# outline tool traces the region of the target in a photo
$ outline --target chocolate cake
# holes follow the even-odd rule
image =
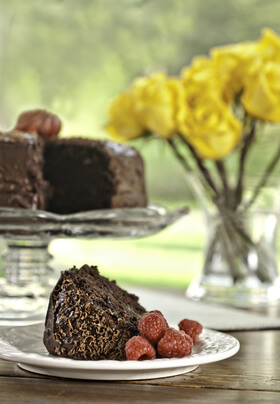
[[[0,133],[0,206],[7,207],[35,209],[45,209],[45,203],[47,187],[42,175],[43,165],[43,142],[37,135],[33,134],[24,133],[16,131]]]
[[[138,298],[117,286],[114,281],[110,281],[99,274],[97,267],[85,265],[79,269],[75,267],[67,271],[62,272],[61,276],[51,294],[45,324],[44,343],[50,354],[80,360],[100,360],[104,359],[119,360],[125,360],[125,344],[129,338],[138,334],[137,322],[146,310],[138,302]]]
[[[48,202],[48,210],[63,214],[96,209],[138,207],[145,207],[147,202],[144,179],[144,168],[143,161],[140,155],[134,148],[109,141],[94,140],[85,138],[71,137],[73,138],[59,138],[46,141],[44,156],[45,160],[44,177],[51,183],[53,190],[52,198]]]
[[[43,141],[38,135],[15,131],[0,134],[0,206],[6,207],[40,209],[62,214],[66,214],[96,209],[138,207],[144,207],[147,203],[144,176],[144,165],[141,156],[134,148],[120,145],[114,142],[75,137],[71,138],[56,138]]]

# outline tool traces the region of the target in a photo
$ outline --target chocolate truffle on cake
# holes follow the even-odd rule
[[[0,133],[0,206],[5,207],[39,209],[45,209],[46,182],[43,179],[43,145],[41,140],[34,134],[24,133],[15,130],[8,132]]]
[[[43,139],[47,139],[57,137],[59,132],[61,128],[61,121],[58,116],[48,111],[40,109],[35,109],[37,110],[32,110],[21,113],[17,120],[16,124],[15,129],[23,132],[36,133]]]
[[[45,149],[44,156],[45,160],[44,177],[51,183],[53,190],[52,198],[48,201],[48,210],[62,214],[98,209],[116,208],[143,207],[147,206],[147,198],[145,185],[143,160],[138,151],[131,147],[113,142],[76,137],[51,139],[45,142]]]
[[[138,333],[137,324],[139,319],[146,310],[138,302],[138,298],[117,286],[114,281],[110,281],[99,274],[97,267],[85,265],[79,269],[75,267],[67,271],[62,272],[61,276],[51,294],[45,324],[44,343],[50,354],[81,360],[100,360],[104,359],[119,360],[125,360],[125,345],[127,340]]]

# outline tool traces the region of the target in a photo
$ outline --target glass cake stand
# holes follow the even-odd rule
[[[23,209],[0,208],[0,236],[4,241],[4,250],[2,256],[2,269],[0,279],[0,325],[21,325],[30,324],[42,321],[45,316],[50,292],[57,280],[57,274],[54,274],[49,263],[52,258],[48,251],[49,242],[57,238],[79,238],[83,239],[106,238],[138,238],[153,235],[164,229],[188,213],[188,208],[184,207],[171,211],[159,206],[152,205],[146,208],[112,209],[91,211],[67,215],[59,215],[44,211]]]

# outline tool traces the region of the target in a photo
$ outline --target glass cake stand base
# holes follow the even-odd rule
[[[4,263],[0,280],[0,325],[24,325],[37,323],[42,321],[46,313],[51,286],[50,282],[52,271],[49,262],[52,257],[48,252],[49,239],[34,237],[14,237],[6,237],[6,245],[2,257]]]

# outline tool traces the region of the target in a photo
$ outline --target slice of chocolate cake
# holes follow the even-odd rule
[[[0,133],[0,206],[7,207],[37,209],[45,209],[45,199],[46,183],[44,182],[42,173],[43,167],[43,144],[41,139],[36,135],[15,131]]]
[[[138,298],[117,286],[115,282],[100,275],[96,267],[85,265],[79,269],[75,268],[63,272],[51,295],[45,323],[44,343],[50,354],[81,360],[99,360],[103,359],[120,360],[125,360],[125,344],[127,340],[138,333],[137,322],[145,310],[138,302]]]
[[[53,195],[48,204],[48,210],[62,214],[98,209],[136,207],[144,207],[147,203],[144,175],[144,165],[141,156],[134,148],[118,144],[114,142],[74,137],[70,138],[61,138],[49,140],[45,144],[45,161],[44,176],[53,186]]]

